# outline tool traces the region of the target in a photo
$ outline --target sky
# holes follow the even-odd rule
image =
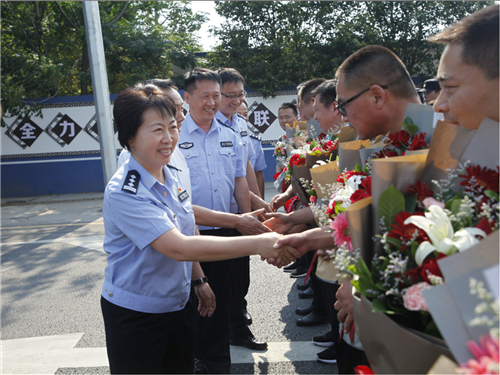
[[[212,50],[216,43],[217,39],[211,36],[208,30],[212,25],[218,26],[220,24],[226,19],[217,15],[215,11],[215,6],[214,1],[192,1],[192,8],[193,12],[204,12],[208,13],[209,20],[205,23],[203,25],[201,29],[197,34],[200,38],[200,41],[204,51],[207,52]]]

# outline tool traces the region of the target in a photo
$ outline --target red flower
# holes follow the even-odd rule
[[[332,141],[329,141],[323,145],[322,148],[324,150],[328,152],[330,152],[336,149],[337,145],[337,143]]]
[[[466,179],[459,184],[466,187],[470,187],[470,181],[473,177],[483,190],[491,190],[498,193],[499,191],[499,172],[486,167],[482,168],[478,165],[474,166],[468,166],[466,169],[466,174],[459,175],[459,177]]]
[[[348,171],[343,174],[339,176],[336,180],[338,182],[345,184],[345,181],[349,180],[352,176],[357,176],[355,175],[364,176],[368,176],[367,174],[363,172]]]
[[[291,165],[295,165],[299,166],[301,165],[305,165],[305,158],[303,157],[299,154],[295,154],[291,156],[289,163]]]
[[[354,368],[354,373],[357,375],[372,375],[374,374],[373,370],[369,367],[365,365],[359,365]]]
[[[368,195],[371,196],[371,176],[368,177],[362,181],[361,185],[365,190]]]
[[[335,211],[335,206],[337,203],[338,202],[333,202],[333,204],[332,208],[328,207],[326,211],[326,213],[331,220],[333,220],[334,219],[336,214]]]
[[[414,268],[406,271],[406,276],[412,279],[413,283],[416,283],[420,275],[420,267],[418,266]]]
[[[491,226],[488,220],[488,219],[484,218],[486,219],[481,220],[475,227],[484,231],[486,234],[487,235],[491,234],[492,232]]]
[[[436,258],[426,258],[420,268],[420,275],[422,278],[422,280],[430,284],[432,284],[431,283],[428,277],[432,274],[432,275],[441,277],[442,278],[443,276],[439,267],[437,263],[437,260],[448,256],[441,253],[438,253],[438,257]]]
[[[310,202],[314,204],[315,202],[316,204],[316,200],[318,198],[314,196],[310,196]]]
[[[400,240],[402,242],[402,246],[401,251],[405,250],[407,245],[405,243],[413,239],[415,231],[419,232],[418,233],[415,239],[419,244],[425,241],[429,241],[426,233],[422,230],[412,224],[405,225],[404,222],[408,217],[412,216],[412,214],[408,212],[402,211],[394,217],[394,221],[391,225],[392,229],[389,231],[387,236],[393,238]],[[414,215],[424,215],[421,213],[415,213]]]
[[[415,135],[410,145],[409,150],[417,150],[424,149],[428,148],[427,143],[425,140],[425,137],[427,133],[423,132]]]
[[[415,184],[412,185],[408,184],[408,187],[406,191],[407,192],[413,195],[417,195],[417,200],[422,204],[423,200],[428,197],[433,197],[434,193],[430,190],[428,185],[425,183],[419,180],[415,180]]]
[[[318,141],[320,141],[327,135],[324,133],[320,133],[320,135],[318,137]]]
[[[391,144],[395,147],[397,148],[406,149],[408,145],[408,141],[410,140],[410,135],[404,130],[402,130],[398,132],[393,134],[389,134],[389,139],[391,140]]]
[[[375,157],[380,158],[392,157],[399,156],[399,155],[396,151],[392,150],[389,150],[389,148],[385,148],[383,149],[377,153],[374,154]]]
[[[350,196],[351,203],[354,203],[360,200],[371,196],[371,195],[366,193],[364,189],[358,189]]]

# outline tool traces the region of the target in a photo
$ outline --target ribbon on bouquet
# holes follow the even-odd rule
[[[317,254],[318,250],[316,250],[314,254],[313,258],[310,265],[305,277],[304,282],[305,283],[306,283],[311,273],[314,266],[315,261],[317,257]]]

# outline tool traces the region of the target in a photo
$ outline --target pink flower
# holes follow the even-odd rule
[[[406,289],[406,291],[403,297],[404,305],[406,309],[413,311],[421,311],[419,310],[429,311],[429,309],[420,291],[428,289],[432,286],[425,282],[420,282]]]
[[[353,248],[350,235],[347,217],[346,213],[339,213],[331,223],[330,228],[334,230],[333,235],[335,244],[339,247],[345,244],[349,251],[353,251]]]
[[[436,205],[442,208],[443,210],[445,207],[445,203],[443,202],[438,201],[435,199],[431,197],[426,197],[422,202],[425,208],[427,208],[432,205]]]
[[[470,351],[476,358],[468,361],[468,362],[461,365],[461,372],[468,374],[498,374],[499,363],[500,359],[499,348],[499,340],[491,338],[491,335],[481,336],[479,344],[473,341],[469,341],[467,345]]]

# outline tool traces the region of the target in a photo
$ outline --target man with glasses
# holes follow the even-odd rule
[[[406,107],[409,102],[420,104],[418,95],[409,74],[401,60],[387,48],[380,46],[368,46],[359,50],[344,61],[337,71],[335,76],[338,80],[337,87],[337,109],[342,113],[344,121],[349,123],[358,135],[359,139],[371,139],[381,134],[394,133],[401,130]]]
[[[246,97],[244,86],[245,81],[242,75],[236,70],[232,68],[222,68],[217,71],[221,79],[221,98],[219,110],[215,117],[219,122],[232,129],[240,138],[243,145],[242,157],[246,165],[246,176],[249,188],[252,207],[256,209],[263,208],[270,209],[266,202],[261,198],[256,176],[250,161],[255,155],[249,132],[245,118],[237,113],[239,107]],[[253,350],[263,350],[267,349],[267,343],[256,340],[248,326],[251,322],[251,318],[247,311],[247,303],[245,299],[250,285],[250,257],[244,257],[233,260],[229,284],[230,336],[232,345],[243,346]],[[236,213],[241,212],[234,198],[231,201],[230,213]]]

